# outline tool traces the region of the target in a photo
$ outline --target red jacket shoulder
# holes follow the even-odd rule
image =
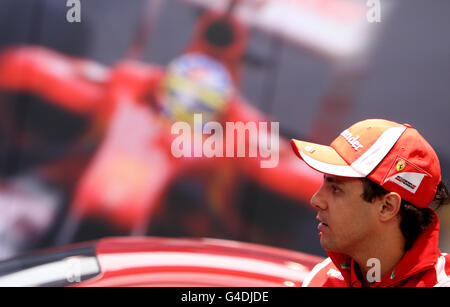
[[[323,261],[315,266],[312,271],[308,274],[303,282],[303,287],[341,287],[345,286],[344,278],[341,273],[336,267],[329,257]]]

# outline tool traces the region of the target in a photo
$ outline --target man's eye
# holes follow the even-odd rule
[[[331,189],[333,193],[336,193],[341,191],[341,189],[334,185],[331,185]]]

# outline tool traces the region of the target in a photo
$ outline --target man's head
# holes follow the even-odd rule
[[[321,187],[311,199],[311,203],[318,211],[317,218],[320,223],[318,227],[321,237],[321,245],[327,250],[348,254],[352,254],[362,250],[367,249],[369,244],[373,244],[380,237],[387,233],[393,234],[399,230],[400,222],[399,213],[401,205],[401,198],[398,193],[392,192],[382,195],[378,195],[370,200],[365,197],[365,179],[347,177],[343,177],[325,174],[323,183]]]
[[[431,222],[432,214],[428,207],[435,198],[441,199],[441,203],[448,202],[448,193],[442,183],[439,161],[433,149],[419,133],[409,125],[402,125],[384,120],[376,119],[359,122],[343,132],[328,146],[293,140],[291,143],[295,153],[311,167],[325,174],[323,185],[312,198],[311,203],[318,211],[319,229],[321,233],[321,244],[327,250],[351,254],[353,249],[363,249],[388,234],[392,236],[398,235],[397,242],[402,241],[407,251],[422,230]]]

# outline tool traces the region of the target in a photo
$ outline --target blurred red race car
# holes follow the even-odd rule
[[[78,164],[74,168],[67,159],[53,161],[45,165],[40,165],[35,173],[53,182],[75,184],[70,206],[63,228],[56,240],[58,245],[71,243],[83,220],[92,218],[105,221],[124,233],[143,235],[154,221],[155,216],[174,181],[184,176],[189,177],[188,182],[195,176],[204,185],[201,193],[230,232],[239,231],[247,226],[234,206],[240,178],[248,178],[265,188],[306,203],[321,184],[322,176],[297,160],[286,138],[278,139],[278,123],[268,131],[268,118],[244,100],[236,87],[239,77],[239,62],[245,47],[245,31],[231,15],[208,11],[200,20],[194,40],[186,53],[171,62],[168,68],[127,59],[110,68],[86,59],[70,57],[47,48],[36,46],[11,47],[0,52],[0,91],[28,91],[48,99],[52,104],[70,112],[90,117],[90,130],[73,146],[79,148],[97,138],[102,140],[87,166]],[[174,154],[175,143],[174,123],[189,122],[195,113],[224,124],[232,123],[241,124],[241,133],[227,133],[220,137],[221,144],[214,142],[214,148],[218,153],[212,156],[198,155],[194,145],[194,155],[178,156]],[[225,42],[225,48],[217,41],[206,41],[211,32],[227,32],[234,38]],[[76,169],[78,174],[83,169],[81,177],[71,176],[70,169]],[[194,129],[195,137],[208,140],[205,133],[197,133]],[[69,153],[69,160],[80,160],[77,154]],[[191,145],[191,138],[185,138],[182,146]],[[16,143],[27,143],[21,138],[13,138]],[[29,147],[37,140],[29,136]],[[272,163],[272,151],[275,165],[263,166],[267,162]],[[256,133],[246,137],[247,129]],[[200,119],[200,131],[204,130]],[[244,157],[248,148],[249,157]]]
[[[192,239],[173,239],[153,237],[119,237],[102,239],[98,241],[68,246],[28,255],[0,262],[0,286],[99,286],[103,287],[116,286],[207,287],[283,287],[301,286],[305,277],[322,258],[294,251],[265,246],[234,241],[202,238]]]

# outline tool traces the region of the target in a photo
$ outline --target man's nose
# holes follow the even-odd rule
[[[320,210],[324,210],[327,208],[327,204],[323,197],[322,193],[323,185],[312,197],[310,202],[312,206],[316,209]]]

